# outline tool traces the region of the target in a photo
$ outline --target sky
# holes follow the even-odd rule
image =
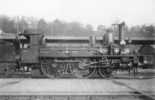
[[[136,25],[149,24],[155,24],[155,0],[0,0],[0,14],[3,14],[11,17],[20,16],[34,17],[39,18],[43,18],[48,21],[52,21],[56,19],[59,19],[68,22],[76,21],[81,23],[84,24],[91,24],[96,27],[96,26],[101,24],[107,26],[112,24],[118,21],[125,21],[128,26]]]

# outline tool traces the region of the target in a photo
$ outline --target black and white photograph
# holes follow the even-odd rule
[[[155,0],[0,0],[0,100],[155,100]]]

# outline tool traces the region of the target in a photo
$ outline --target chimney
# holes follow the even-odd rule
[[[119,42],[124,39],[123,38],[124,33],[123,28],[125,24],[123,21],[122,23],[118,24],[118,30],[119,38]]]

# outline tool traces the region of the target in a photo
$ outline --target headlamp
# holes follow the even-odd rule
[[[118,54],[120,50],[118,49],[120,48],[114,48],[114,53],[117,54]]]

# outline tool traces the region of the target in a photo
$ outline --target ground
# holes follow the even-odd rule
[[[155,84],[154,70],[148,70],[144,72],[143,71],[145,70],[141,70],[142,73],[139,73],[136,77],[135,79],[132,75],[130,79],[126,73],[120,73],[123,74],[117,77],[119,78],[99,79],[42,79],[22,78],[1,78],[0,81],[0,100],[2,97],[5,98],[1,100],[4,100],[32,100],[45,100],[45,99],[30,99],[28,98],[33,98],[33,96],[39,98],[43,96],[49,99],[46,99],[46,100],[92,100],[92,99],[89,98],[94,98],[93,100],[101,100],[105,99],[106,96],[107,100],[133,100],[131,99],[138,100],[155,100],[155,88],[154,84]],[[12,99],[17,97],[20,96],[22,96],[21,97],[17,99]],[[58,99],[50,99],[48,98],[53,98],[53,96]],[[25,95],[28,96],[27,99],[23,99],[26,98]],[[79,96],[78,99],[76,99],[76,96]],[[84,95],[84,99],[79,99],[79,98],[83,98]],[[139,95],[136,98],[135,95]],[[124,76],[125,77],[120,77],[120,76]],[[7,97],[7,96],[11,96],[12,97]],[[62,98],[64,99],[60,99],[60,97]],[[118,99],[113,99],[116,98]]]
[[[72,95],[115,95],[128,95],[131,93],[139,91],[141,92],[153,94],[155,93],[155,89],[154,82],[155,84],[155,79],[149,79],[139,80],[137,79],[133,80],[115,79],[72,79],[53,79],[55,80],[49,79],[0,79],[0,95],[11,94],[40,94],[61,95],[67,95],[65,94]]]

